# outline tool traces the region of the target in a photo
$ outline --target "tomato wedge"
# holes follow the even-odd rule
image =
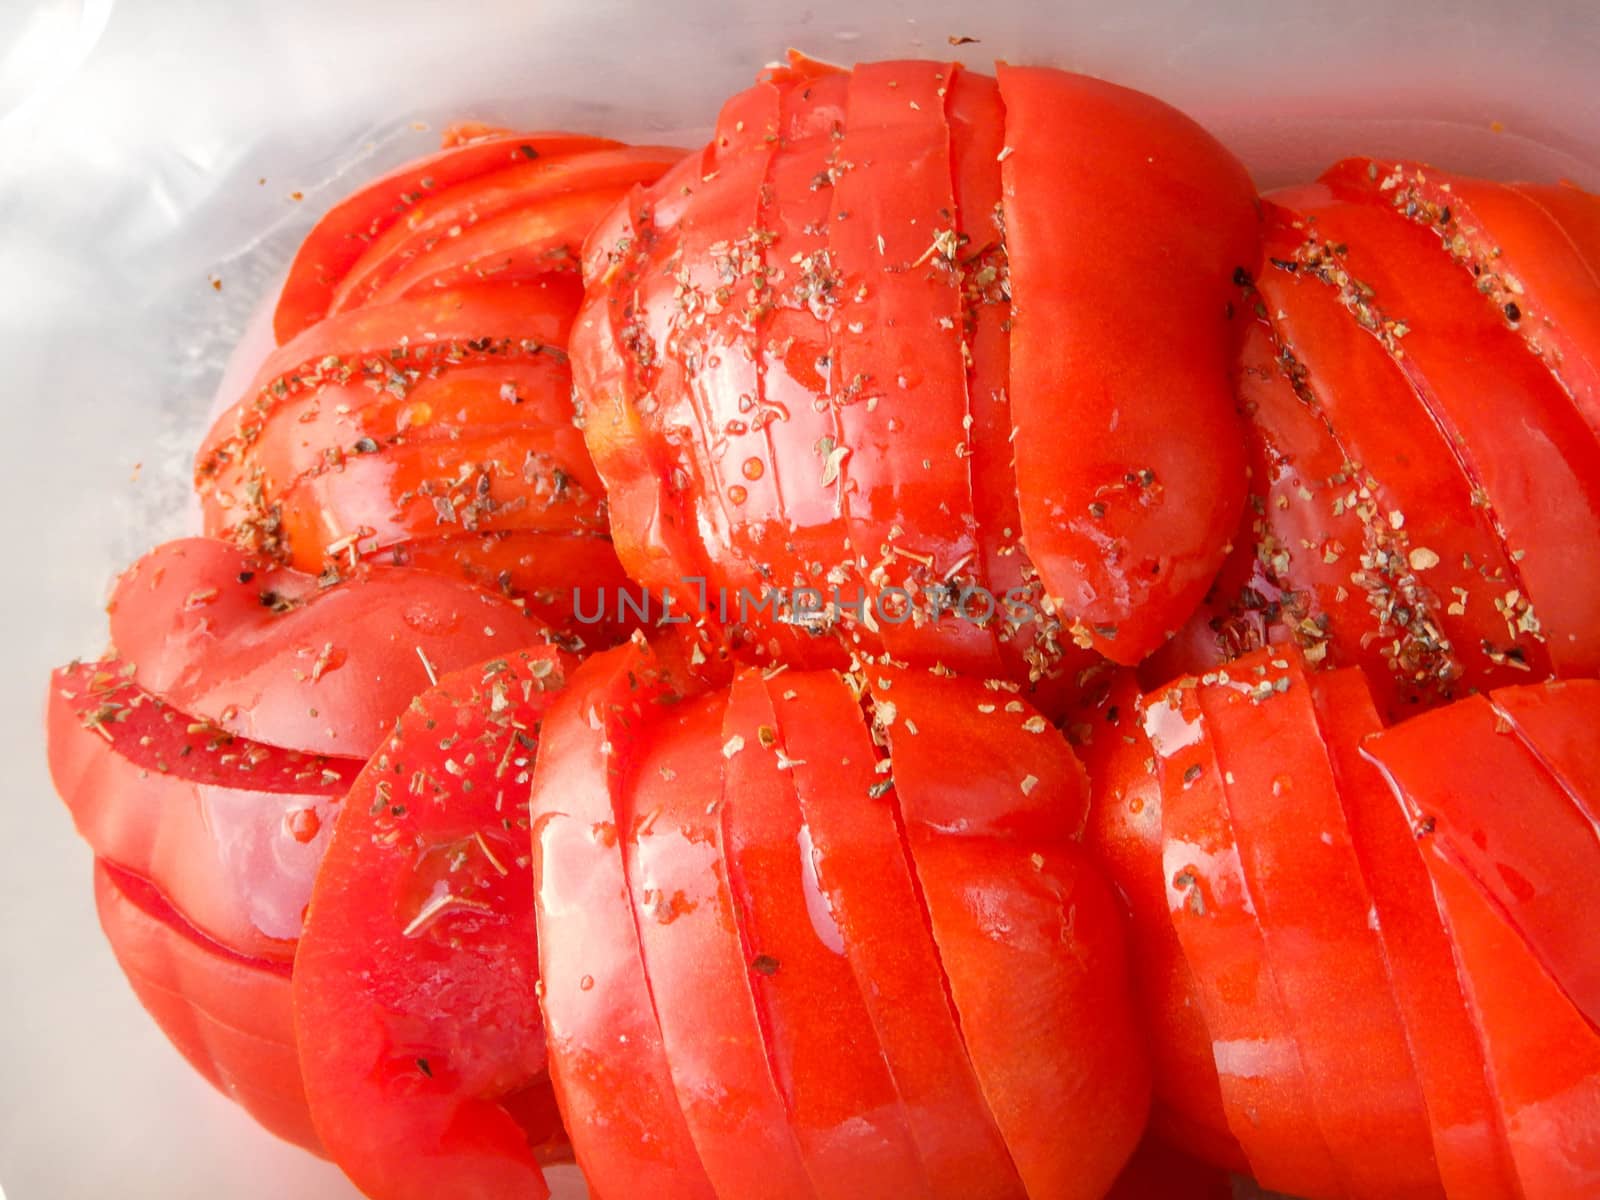
[[[1162,797],[1159,779],[1153,771],[1154,753],[1143,727],[1144,713],[1137,681],[1130,673],[1118,672],[1073,714],[1072,740],[1089,776],[1091,802],[1084,843],[1116,886],[1129,913],[1128,938],[1134,990],[1152,1060],[1153,1104],[1151,1130],[1181,1149],[1232,1170],[1248,1172],[1244,1154],[1229,1129],[1208,1031],[1191,970],[1168,914],[1167,890],[1162,871]]]
[[[294,1005],[307,1093],[317,1129],[333,1158],[363,1191],[379,1200],[548,1194],[537,1160],[560,1127],[525,1128],[514,1116],[540,1107],[507,1098],[547,1088],[544,1035],[536,1000],[537,967],[527,817],[520,804],[532,772],[540,722],[570,667],[570,659],[549,646],[510,653],[444,677],[412,702],[350,790],[317,880],[295,964]]]
[[[1342,670],[1309,676],[1318,722],[1330,753],[1353,846],[1372,899],[1392,989],[1405,1027],[1412,1061],[1427,1107],[1439,1180],[1451,1200],[1491,1200],[1516,1194],[1515,1174],[1479,1040],[1458,981],[1450,941],[1440,921],[1425,868],[1416,851],[1412,830],[1381,776],[1360,750],[1364,740],[1382,729],[1369,689],[1358,671]]]
[[[831,672],[783,673],[763,683],[773,711],[777,765],[792,772],[802,823],[803,867],[813,875],[816,892],[853,971],[897,1091],[906,1106],[912,1134],[928,1176],[930,1196],[1021,1198],[1024,1188],[984,1098],[944,984],[945,977],[902,842],[893,798],[883,796],[885,777],[877,772],[877,757],[856,696],[841,677]]]
[[[542,1005],[553,1085],[579,1165],[595,1194],[712,1200],[715,1195],[677,1099],[645,966],[618,822],[619,804],[646,748],[644,727],[655,704],[673,702],[695,687],[682,666],[639,638],[584,663],[544,721],[531,801],[539,969],[543,982]]]
[[[720,748],[727,694],[717,693],[675,706],[653,730],[619,814],[644,963],[679,1104],[707,1176],[718,1195],[807,1198],[814,1194],[769,1058],[725,862],[720,812],[724,805]]]
[[[1427,1115],[1377,930],[1381,920],[1360,870],[1306,675],[1292,654],[1277,658],[1263,651],[1229,667],[1230,682],[1200,687],[1196,693],[1205,736],[1223,773],[1223,791],[1243,882],[1260,928],[1266,955],[1300,1050],[1313,1110],[1346,1194],[1379,1198],[1441,1195]]]
[[[361,765],[357,760],[309,757],[237,739],[171,709],[130,681],[127,667],[115,660],[69,667],[53,673],[46,721],[51,777],[79,832],[99,857],[156,884],[174,909],[203,935],[247,957],[288,961],[293,955],[305,905],[340,801]]]
[[[372,303],[402,277],[430,264],[441,249],[449,251],[486,225],[508,214],[546,211],[567,221],[535,237],[571,271],[577,268],[576,256],[593,222],[583,223],[590,210],[569,208],[562,203],[594,189],[605,189],[613,200],[631,185],[652,182],[683,153],[662,147],[618,146],[575,153],[544,155],[479,176],[418,200],[400,219],[371,241],[334,289],[328,311],[336,313]],[[503,239],[504,230],[497,230],[500,246],[517,245]],[[397,290],[402,295],[410,285],[402,284]]]
[[[266,565],[230,544],[202,537],[172,541],[148,553],[119,578],[109,606],[112,643],[135,668],[132,680],[178,710],[240,737],[305,753],[366,757],[381,745],[394,719],[435,674],[545,639],[548,631],[508,601],[462,581],[387,567],[360,566],[349,578],[328,587],[312,575]]]
[[[1594,728],[1600,713],[1600,683],[1585,681],[1499,690],[1488,697],[1475,696],[1395,727],[1372,744],[1372,750],[1432,852],[1473,882],[1496,912],[1528,943],[1529,951],[1584,1018],[1600,1028],[1600,966],[1596,965],[1592,939],[1582,921],[1588,883],[1600,865],[1600,757],[1593,748]]]
[[[1144,724],[1155,753],[1162,794],[1163,867],[1171,923],[1191,967],[1206,1026],[1210,1030],[1224,1109],[1254,1176],[1264,1187],[1315,1197],[1342,1195],[1343,1185],[1312,1105],[1308,1070],[1254,909],[1224,791],[1224,776],[1194,688],[1174,687],[1148,697]]]
[[[1145,1125],[1150,1089],[1146,1055],[1133,1017],[1119,915],[1110,888],[1076,842],[1087,802],[1084,774],[1060,735],[1038,713],[975,682],[904,671],[880,680],[871,672],[875,720],[884,738],[911,861],[978,1083],[1029,1195],[1095,1198],[1103,1196],[1134,1149]],[[957,776],[948,772],[949,753],[958,748],[968,751]],[[963,743],[949,736],[954,724],[978,735]],[[963,789],[971,800],[952,811]]]
[[[1381,163],[1364,157],[1338,162],[1320,177],[1340,197],[1385,206],[1437,234],[1443,249],[1469,272],[1475,287],[1566,389],[1592,429],[1600,434],[1600,258],[1585,257],[1581,216],[1570,229],[1561,218],[1585,205],[1594,228],[1600,228],[1595,199],[1576,189],[1507,184],[1448,173],[1414,162]]]
[[[1048,594],[1081,638],[1118,663],[1135,664],[1174,632],[1204,595],[1237,522],[1244,493],[1244,465],[1230,382],[1235,336],[1228,320],[1231,278],[1254,269],[1260,254],[1255,194],[1243,166],[1197,125],[1153,98],[1085,76],[1000,64],[996,70],[1005,114],[1002,205],[1013,302],[1009,388],[1023,537]]]
[[[376,237],[401,220],[424,195],[440,192],[458,183],[535,158],[575,153],[617,145],[605,139],[561,133],[516,134],[485,130],[488,136],[452,144],[437,154],[399,168],[336,204],[311,231],[293,259],[274,314],[274,332],[281,346],[327,316],[335,288]]]
[[[324,1153],[310,1119],[296,1053],[288,964],[245,958],[209,940],[182,919],[151,884],[128,872],[97,858],[94,875],[96,906],[103,931],[139,1002],[192,1067],[272,1133],[318,1154]]]

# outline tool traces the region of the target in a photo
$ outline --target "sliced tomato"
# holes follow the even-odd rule
[[[1076,843],[1086,803],[1084,775],[1058,733],[1020,701],[1011,711],[970,709],[975,682],[902,671],[884,684],[873,679],[875,720],[882,729],[912,864],[978,1083],[1029,1195],[1103,1197],[1140,1139],[1149,1105],[1148,1064],[1132,1012],[1120,917],[1110,889]],[[944,767],[953,742],[942,720],[956,721],[979,733],[955,777]],[[950,811],[958,781],[972,799],[963,819]],[[1026,763],[1038,763],[1041,773],[1016,773]]]
[[[344,805],[315,887],[296,961],[294,1004],[307,1092],[317,1129],[333,1158],[364,1192],[381,1200],[547,1194],[537,1156],[560,1128],[524,1128],[513,1116],[530,1107],[501,1099],[547,1087],[544,1033],[539,1015],[528,819],[522,803],[531,776],[540,722],[570,668],[570,659],[548,646],[508,654],[446,676],[412,702],[362,773]]]
[[[1529,951],[1585,1019],[1600,1027],[1600,972],[1590,935],[1581,919],[1589,880],[1600,867],[1600,757],[1591,746],[1600,706],[1600,682],[1577,681],[1553,687],[1539,685],[1476,696],[1394,727],[1373,744],[1373,751],[1419,832],[1441,858],[1474,883],[1497,913],[1528,943]]]
[[[769,1058],[724,856],[722,829],[722,728],[728,695],[720,692],[672,707],[654,727],[618,813],[645,970],[660,1025],[663,1045],[681,1109],[707,1176],[719,1196],[807,1197],[814,1194]]]
[[[544,983],[542,1000],[552,1080],[574,1151],[591,1189],[598,1194],[710,1200],[715,1194],[679,1105],[645,968],[618,821],[618,805],[647,746],[642,740],[656,704],[676,700],[693,685],[679,664],[666,663],[642,638],[585,662],[543,723],[531,803],[539,967]]]
[[[303,752],[365,758],[382,743],[396,717],[436,673],[543,640],[548,631],[510,602],[467,583],[424,572],[363,566],[341,583],[323,587],[317,577],[263,564],[236,547],[212,539],[190,538],[167,543],[148,553],[119,578],[109,606],[112,643],[135,668],[132,680],[178,710],[242,738]]]
[[[1433,234],[1372,205],[1344,203],[1320,184],[1282,194],[1276,198],[1311,222],[1312,241],[1300,258],[1301,267],[1337,288],[1341,300],[1382,343],[1452,447],[1452,453],[1516,560],[1523,586],[1508,589],[1494,608],[1509,610],[1508,625],[1543,640],[1558,674],[1585,675],[1600,669],[1600,625],[1595,619],[1600,580],[1600,438],[1584,422],[1567,395],[1499,315],[1482,304],[1470,277],[1439,253]]]
[[[327,311],[337,313],[378,301],[391,283],[431,260],[440,247],[450,247],[488,223],[507,214],[553,209],[572,197],[601,187],[617,193],[636,183],[650,183],[683,154],[663,147],[610,146],[556,155],[543,154],[461,182],[445,190],[430,193],[411,205],[401,218],[371,240],[334,289]],[[577,255],[593,221],[583,224],[581,215],[560,231],[560,241],[548,244],[550,249],[566,248],[567,269],[576,269]]]
[[[1414,162],[1381,163],[1368,158],[1352,158],[1333,165],[1320,179],[1340,197],[1388,207],[1438,235],[1442,248],[1468,271],[1475,287],[1566,389],[1592,429],[1600,433],[1600,256],[1591,261],[1583,250],[1581,229],[1567,229],[1560,218],[1583,205],[1596,229],[1600,229],[1600,201],[1576,189],[1504,184],[1445,172]]]
[[[1600,1108],[1600,1038],[1540,966],[1526,944],[1483,895],[1476,883],[1444,855],[1424,852],[1436,895],[1450,932],[1460,973],[1485,1045],[1493,1081],[1517,1173],[1518,1193],[1527,1200],[1559,1200],[1593,1194],[1600,1188],[1600,1129],[1593,1116]]]
[[[1312,1107],[1345,1192],[1356,1197],[1442,1196],[1427,1117],[1377,929],[1381,920],[1360,869],[1306,675],[1292,653],[1277,657],[1264,650],[1229,667],[1230,682],[1199,687],[1196,694],[1205,734],[1223,774],[1222,788],[1244,887],[1252,903],[1272,973],[1300,1050]]]
[[[308,1111],[296,1053],[288,964],[243,957],[213,942],[183,920],[148,881],[97,858],[93,877],[99,920],[121,968],[142,1005],[192,1067],[272,1133],[316,1153],[323,1152]]]
[[[928,1196],[1022,1198],[1023,1186],[979,1086],[945,984],[945,976],[901,838],[896,813],[856,696],[841,677],[831,672],[785,672],[763,683],[775,717],[772,746],[760,745],[756,754],[781,753],[776,765],[792,772],[802,820],[802,868],[814,876],[815,921],[831,921],[861,991],[929,1180]]]
[[[1229,1129],[1208,1030],[1192,972],[1168,915],[1167,891],[1162,869],[1162,796],[1152,748],[1143,728],[1144,711],[1136,678],[1119,671],[1087,705],[1074,712],[1071,730],[1076,750],[1088,773],[1091,802],[1084,843],[1116,886],[1129,915],[1128,932],[1134,991],[1151,1055],[1153,1090],[1152,1130],[1176,1146],[1227,1169],[1248,1172],[1244,1154]]]
[[[99,857],[156,884],[184,919],[208,937],[246,957],[285,960],[292,958],[312,884],[340,800],[361,766],[358,760],[309,757],[234,738],[172,709],[132,682],[123,663],[111,661],[62,668],[52,675],[46,725],[52,779],[79,832]]]
[[[243,529],[263,551],[277,551],[272,500],[266,485],[287,486],[293,479],[262,479],[263,471],[284,469],[282,462],[260,462],[252,451],[269,423],[287,410],[297,418],[320,408],[323,398],[336,417],[340,406],[358,408],[386,399],[407,421],[421,411],[404,407],[414,391],[442,373],[464,365],[535,359],[564,347],[571,318],[570,288],[535,285],[488,284],[355,311],[330,319],[274,352],[266,361],[241,399],[212,425],[196,458],[195,480],[207,529]],[[322,445],[318,450],[361,455],[360,434],[349,444]]]
[[[605,139],[573,134],[505,133],[485,127],[482,136],[463,142],[446,142],[446,150],[401,168],[377,180],[335,205],[316,225],[301,246],[292,263],[274,314],[274,331],[281,346],[326,316],[336,287],[376,237],[401,220],[421,198],[482,175],[539,157],[577,153],[617,145]]]
[[[1449,939],[1440,921],[1425,868],[1417,853],[1411,828],[1374,765],[1361,753],[1362,742],[1382,729],[1372,696],[1360,673],[1344,669],[1309,677],[1318,721],[1332,761],[1353,846],[1373,902],[1393,994],[1405,1026],[1412,1061],[1427,1107],[1440,1183],[1451,1200],[1492,1200],[1517,1194],[1514,1171],[1479,1039],[1459,983]]]
[[[620,642],[662,607],[625,575],[610,539],[593,535],[510,531],[425,539],[400,544],[378,555],[378,561],[463,577],[482,587],[503,593],[557,632],[571,648],[602,649]],[[687,615],[661,613],[676,622],[687,620]]]
[[[888,61],[857,65],[849,79],[828,232],[828,254],[841,300],[830,314],[831,400],[837,406],[839,437],[824,458],[823,474],[833,473],[848,549],[842,564],[860,578],[872,604],[883,648],[892,659],[942,662],[956,669],[992,675],[998,658],[993,636],[974,622],[930,611],[930,590],[973,580],[978,551],[967,445],[967,379],[962,347],[962,278],[945,99],[954,67],[946,62]]]
[[[1199,603],[1224,556],[1244,497],[1244,466],[1230,383],[1234,336],[1227,318],[1231,277],[1254,268],[1260,254],[1255,194],[1243,166],[1189,119],[1150,97],[1085,76],[1001,64],[996,70],[1005,111],[1003,210],[1013,300],[1010,393],[1022,533],[1049,596],[1084,639],[1115,661],[1134,664],[1162,643]]]
[[[900,1093],[851,965],[839,926],[816,875],[819,865],[802,817],[793,776],[779,768],[777,756],[762,743],[776,738],[775,717],[758,671],[735,676],[723,725],[724,781],[723,835],[727,868],[748,960],[751,984],[762,1016],[776,1078],[785,1098],[809,1174],[826,1192],[855,1197],[926,1194],[934,1184],[918,1154],[905,1099]]]
[[[1255,1177],[1265,1187],[1317,1198],[1343,1195],[1343,1184],[1314,1110],[1308,1071],[1256,914],[1224,793],[1224,776],[1194,688],[1177,686],[1148,697],[1145,726],[1155,753],[1162,794],[1163,868],[1171,922],[1191,968],[1206,1025],[1210,1031],[1226,1116]]]

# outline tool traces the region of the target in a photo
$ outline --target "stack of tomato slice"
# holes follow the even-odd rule
[[[794,55],[725,105],[709,144],[689,154],[577,135],[454,128],[440,153],[368,185],[324,216],[293,262],[274,316],[278,346],[203,441],[195,469],[206,534],[155,548],[117,581],[105,656],[55,673],[47,721],[52,774],[94,857],[100,919],[135,992],[182,1054],[268,1128],[332,1159],[374,1200],[505,1200],[546,1195],[545,1164],[575,1158],[594,1197],[1221,1200],[1235,1175],[1305,1200],[1540,1200],[1600,1194],[1600,964],[1581,909],[1600,844],[1600,200],[1569,186],[1503,185],[1362,158],[1263,199],[1225,148],[1153,98],[1057,70],[890,61],[843,71]]]

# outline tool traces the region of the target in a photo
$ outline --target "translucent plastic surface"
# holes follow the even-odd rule
[[[10,1199],[332,1200],[353,1195],[336,1171],[270,1139],[189,1071],[138,1009],[101,940],[92,910],[89,857],[48,787],[39,729],[48,667],[102,646],[101,604],[111,572],[145,546],[186,528],[188,462],[232,349],[314,215],[357,181],[434,146],[440,123],[460,117],[692,142],[708,127],[720,101],[791,44],[823,57],[956,56],[975,65],[1000,57],[1083,69],[1150,90],[1198,115],[1244,156],[1265,186],[1309,175],[1346,152],[1405,153],[1466,170],[1600,186],[1600,23],[1591,0],[1539,3],[1364,0],[1197,4],[1189,0],[994,0],[911,4],[824,0],[802,3],[408,0],[0,0],[0,513],[6,554],[0,598],[5,799],[0,805],[0,1187]]]

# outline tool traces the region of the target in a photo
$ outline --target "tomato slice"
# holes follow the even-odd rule
[[[328,311],[335,314],[380,300],[382,292],[401,277],[431,260],[440,247],[450,248],[497,218],[510,213],[556,209],[576,195],[603,188],[615,195],[636,183],[650,183],[683,154],[663,147],[618,146],[575,153],[548,155],[510,165],[421,198],[381,234],[373,238],[334,289]],[[583,225],[581,212],[577,221],[570,221],[550,248],[566,247],[567,269],[576,268],[576,256],[592,223]]]
[[[436,193],[467,180],[538,157],[571,154],[617,144],[605,139],[560,133],[504,134],[494,130],[489,136],[459,144],[448,144],[445,150],[389,173],[336,204],[311,231],[293,259],[274,314],[274,332],[281,346],[326,316],[336,287],[374,239],[400,220],[425,194]]]
[[[564,287],[541,282],[532,284],[484,284],[339,314],[278,348],[264,361],[242,398],[212,424],[196,457],[195,481],[204,501],[212,491],[238,488],[228,473],[239,471],[265,424],[282,408],[325,387],[357,383],[375,397],[382,392],[402,401],[419,381],[466,361],[529,357],[566,345],[571,308],[551,299],[561,295]],[[242,503],[240,498],[223,498],[217,503]]]
[[[537,1159],[540,1142],[558,1131],[521,1128],[500,1099],[545,1086],[545,1042],[536,999],[537,966],[527,817],[521,805],[531,774],[540,723],[571,662],[552,647],[537,647],[454,672],[414,700],[351,789],[317,880],[295,966],[294,1003],[308,1097],[318,1131],[335,1160],[364,1192],[379,1199],[548,1194]]]
[[[1518,1177],[1519,1193],[1525,1200],[1564,1200],[1600,1190],[1600,1134],[1593,1116],[1600,1107],[1600,1038],[1541,968],[1520,936],[1503,920],[1472,880],[1441,853],[1424,853],[1435,891],[1452,938],[1461,975],[1483,1038]]]
[[[563,644],[573,649],[603,649],[622,641],[660,608],[645,591],[626,577],[609,538],[587,534],[554,534],[514,531],[424,539],[400,544],[377,556],[381,561],[465,578],[481,587],[503,593],[562,636]],[[675,614],[674,622],[686,619],[683,614]]]
[[[192,1067],[272,1133],[320,1155],[324,1153],[310,1119],[296,1053],[288,965],[243,957],[211,941],[184,921],[149,882],[97,858],[94,875],[96,907],[111,949],[141,1004]]]
[[[1159,780],[1153,771],[1154,753],[1143,727],[1144,715],[1137,680],[1129,673],[1118,672],[1092,703],[1074,713],[1072,729],[1076,750],[1089,776],[1091,801],[1084,844],[1116,886],[1129,913],[1128,931],[1134,990],[1152,1060],[1153,1102],[1152,1129],[1172,1144],[1229,1169],[1248,1172],[1244,1154],[1228,1127],[1212,1046],[1192,972],[1170,920],[1162,864],[1162,800]]]
[[[1342,199],[1387,206],[1438,235],[1442,248],[1469,272],[1474,285],[1569,393],[1591,428],[1600,433],[1600,258],[1586,259],[1579,230],[1565,228],[1557,212],[1586,203],[1592,212],[1600,213],[1600,203],[1576,189],[1506,184],[1447,173],[1413,162],[1384,163],[1355,157],[1336,164],[1320,177]],[[1589,218],[1600,230],[1600,214]]]
[[[1362,741],[1383,729],[1365,680],[1354,670],[1338,670],[1308,677],[1318,722],[1330,754],[1353,847],[1372,900],[1393,994],[1405,1026],[1411,1057],[1428,1110],[1438,1176],[1447,1196],[1464,1200],[1492,1200],[1517,1194],[1514,1171],[1477,1034],[1461,991],[1452,954],[1411,829],[1380,774],[1361,752]]]
[[[857,699],[842,678],[832,672],[784,673],[763,682],[775,716],[774,747],[792,772],[802,820],[803,867],[814,873],[816,893],[838,932],[908,1118],[933,1196],[1021,1198],[1025,1191],[980,1088],[944,984],[944,974],[906,856],[892,799],[883,798],[887,777],[877,772],[877,758]]]
[[[776,739],[774,714],[758,672],[735,676],[722,729],[725,762],[722,820],[726,864],[749,966],[748,974],[767,1035],[769,1055],[811,1178],[829,1194],[858,1197],[926,1194],[933,1182],[920,1162],[904,1096],[899,1093],[847,954],[843,936],[820,883],[815,848],[809,850],[794,781],[764,744]]]
[[[1225,1113],[1256,1179],[1265,1187],[1310,1196],[1343,1195],[1341,1180],[1312,1106],[1308,1072],[1258,919],[1228,809],[1222,769],[1194,688],[1175,686],[1148,698],[1145,724],[1156,758],[1162,793],[1163,868],[1171,922],[1191,968],[1207,1027],[1211,1034]]]
[[[1299,258],[1301,267],[1336,287],[1342,302],[1381,341],[1440,430],[1452,441],[1464,472],[1518,560],[1523,587],[1501,596],[1495,610],[1509,609],[1509,624],[1542,639],[1559,674],[1584,675],[1600,669],[1600,632],[1593,599],[1600,590],[1600,439],[1584,422],[1561,387],[1524,348],[1520,337],[1482,303],[1469,276],[1439,253],[1433,234],[1395,215],[1363,204],[1342,203],[1323,185],[1282,194],[1280,201],[1313,222],[1313,239]]]
[[[157,884],[182,917],[206,936],[247,957],[290,960],[312,884],[339,802],[361,765],[357,760],[309,757],[234,738],[170,708],[132,682],[123,664],[113,661],[72,666],[53,672],[46,721],[51,777],[80,834],[101,858]]]
[[[1576,915],[1584,910],[1587,883],[1600,868],[1600,772],[1595,751],[1589,746],[1600,707],[1600,683],[1578,681],[1550,692],[1540,685],[1469,698],[1395,727],[1373,744],[1373,751],[1416,826],[1438,855],[1476,884],[1492,907],[1528,942],[1529,950],[1586,1020],[1600,1026],[1600,976],[1590,935]]]
[[[1134,664],[1162,643],[1201,600],[1237,524],[1244,493],[1244,464],[1230,381],[1234,338],[1227,317],[1231,277],[1259,261],[1255,194],[1244,168],[1198,126],[1155,99],[1083,75],[1000,64],[996,70],[1005,113],[1003,208],[1012,291],[1010,399],[1023,534],[1045,587],[1079,636],[1116,662]],[[1110,269],[1116,276],[1106,287],[1090,287]]]
[[[305,753],[366,757],[382,743],[396,717],[434,674],[544,639],[548,631],[508,601],[467,583],[426,573],[363,565],[348,579],[328,587],[313,575],[266,566],[232,545],[200,537],[168,542],[145,555],[118,579],[109,607],[112,643],[136,667],[131,679],[173,707],[235,735]]]
[[[942,661],[958,670],[993,674],[997,659],[993,637],[978,624],[930,610],[930,589],[974,582],[978,552],[967,446],[967,379],[961,341],[962,279],[945,100],[953,69],[950,63],[891,61],[860,64],[850,73],[828,232],[828,251],[842,301],[830,313],[830,383],[839,426],[838,440],[823,457],[823,475],[832,474],[850,550],[843,563],[863,584],[884,650],[894,660]]]
[[[721,1196],[811,1197],[814,1193],[769,1062],[723,856],[721,748],[726,694],[721,692],[668,709],[652,731],[618,815],[646,974],[661,1028],[663,1046],[683,1113],[708,1178]]]
[[[1004,149],[1004,110],[996,80],[957,65],[952,68],[946,101],[961,276],[968,427],[965,440],[980,557],[979,574],[994,601],[990,629],[996,634],[1009,675],[1049,689],[1034,702],[1053,707],[1048,694],[1061,688],[1051,680],[1066,679],[1095,659],[1064,636],[1059,618],[1044,609],[1038,575],[1024,544],[1013,462],[1010,372],[1011,287],[1003,218],[1000,156]],[[967,617],[982,619],[991,606],[976,598],[967,607]]]
[[[1223,773],[1223,792],[1244,887],[1253,904],[1269,965],[1299,1046],[1312,1108],[1347,1194],[1372,1197],[1441,1196],[1426,1111],[1378,935],[1376,909],[1361,873],[1305,673],[1292,653],[1260,652],[1228,667],[1229,682],[1200,687],[1196,694],[1207,738]]]
[[[873,671],[874,717],[885,738],[909,853],[967,1048],[982,1091],[1029,1195],[1095,1198],[1105,1195],[1145,1128],[1150,1088],[1146,1054],[1133,1017],[1119,913],[1109,887],[1076,843],[1086,804],[1084,775],[1060,735],[1025,705],[970,710],[976,681],[902,672],[883,685]],[[954,744],[969,751],[957,777],[944,768]],[[980,733],[976,740],[953,744],[947,722]],[[963,788],[971,800],[952,812],[950,806]],[[1016,773],[1025,764],[1038,764],[1038,772]]]
[[[654,704],[675,701],[690,685],[679,664],[669,663],[641,638],[586,661],[543,723],[532,793],[535,904],[543,1010],[553,1084],[578,1162],[594,1194],[711,1200],[715,1196],[678,1102],[645,967],[618,823],[618,809],[648,743],[643,741]]]

